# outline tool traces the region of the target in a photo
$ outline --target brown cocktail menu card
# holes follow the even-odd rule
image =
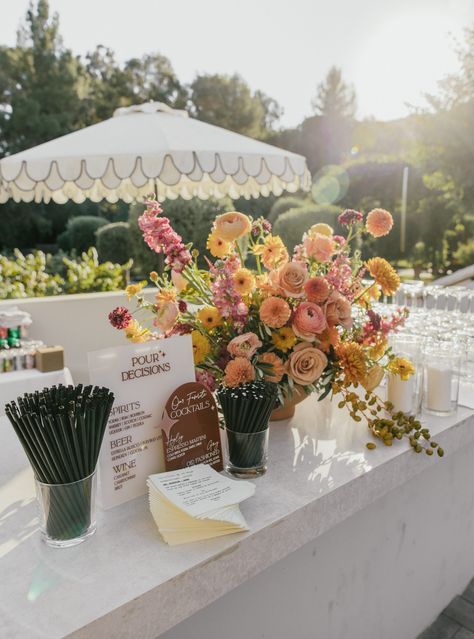
[[[221,471],[223,467],[217,406],[211,392],[201,384],[194,381],[180,386],[170,395],[163,412],[161,427],[166,471],[176,470],[198,464],[208,464],[217,471]]]

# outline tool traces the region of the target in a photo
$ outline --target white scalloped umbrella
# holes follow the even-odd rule
[[[272,194],[279,195],[284,191],[310,190],[310,177],[304,157],[215,126],[187,117],[187,112],[174,110],[161,103],[149,103],[116,110],[112,118],[0,160],[0,204],[11,198],[18,202],[50,202],[64,203],[69,200],[80,203],[86,200],[115,202],[120,199],[129,202],[153,192],[161,199],[223,197],[227,195],[234,199],[241,196],[248,198]]]

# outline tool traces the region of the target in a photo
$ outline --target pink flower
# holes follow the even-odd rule
[[[357,210],[347,209],[340,214],[338,218],[338,222],[342,225],[351,225],[360,222],[363,218],[363,214]]]
[[[191,254],[184,244],[181,237],[172,229],[169,219],[159,216],[162,212],[161,207],[157,201],[153,199],[146,200],[147,210],[138,218],[138,224],[143,234],[143,238],[150,248],[158,253],[164,252],[166,256],[165,263],[173,269],[180,273],[192,259]]]
[[[211,393],[214,392],[217,386],[216,381],[212,374],[206,370],[196,370],[196,381],[206,387]]]
[[[121,330],[126,328],[132,320],[132,316],[128,309],[124,307],[116,307],[110,314],[109,312],[108,318],[112,326],[116,328]]]
[[[329,295],[330,289],[329,285],[325,278],[321,276],[318,276],[311,278],[305,283],[304,290],[307,297],[310,302],[318,303],[322,303],[326,301]]]
[[[372,236],[376,238],[384,236],[388,234],[392,228],[393,224],[393,219],[391,214],[384,209],[376,208],[369,212],[366,221],[366,229]]]
[[[244,357],[250,360],[255,353],[262,345],[262,343],[254,332],[247,332],[232,339],[229,343],[227,347],[228,352],[230,353],[232,357]]]
[[[334,253],[336,247],[333,238],[319,233],[317,233],[312,237],[307,236],[303,241],[303,243],[307,256],[323,263],[329,261]]]
[[[315,341],[316,335],[322,333],[327,326],[327,322],[322,309],[317,305],[311,302],[303,302],[297,307],[293,320],[292,327],[295,334],[302,339],[306,341]]]
[[[305,265],[299,262],[290,262],[282,266],[278,271],[278,285],[287,296],[295,298],[303,297],[303,287],[308,277],[307,269]]]
[[[345,328],[350,328],[352,324],[352,307],[350,301],[335,290],[329,297],[325,307],[326,319],[329,326],[341,325]]]
[[[179,314],[179,310],[178,306],[175,302],[169,301],[161,304],[157,306],[157,315],[153,322],[155,326],[165,333],[172,329],[175,324]]]

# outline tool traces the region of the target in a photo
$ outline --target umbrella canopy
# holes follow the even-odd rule
[[[310,189],[310,177],[304,157],[215,126],[190,118],[185,111],[174,110],[161,103],[147,103],[116,110],[112,118],[0,160],[0,204],[11,198],[16,201],[64,203],[69,200],[80,203],[86,200],[115,202],[120,199],[129,202],[154,192],[160,200],[197,197],[204,199],[211,197],[220,198],[227,195],[234,199],[242,196],[248,198]]]

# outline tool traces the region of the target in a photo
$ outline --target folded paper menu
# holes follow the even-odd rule
[[[251,482],[233,480],[218,473],[210,465],[201,464],[178,470],[148,476],[149,500],[151,513],[164,540],[171,545],[191,542],[248,530],[248,526],[237,505],[254,494],[256,488]]]

